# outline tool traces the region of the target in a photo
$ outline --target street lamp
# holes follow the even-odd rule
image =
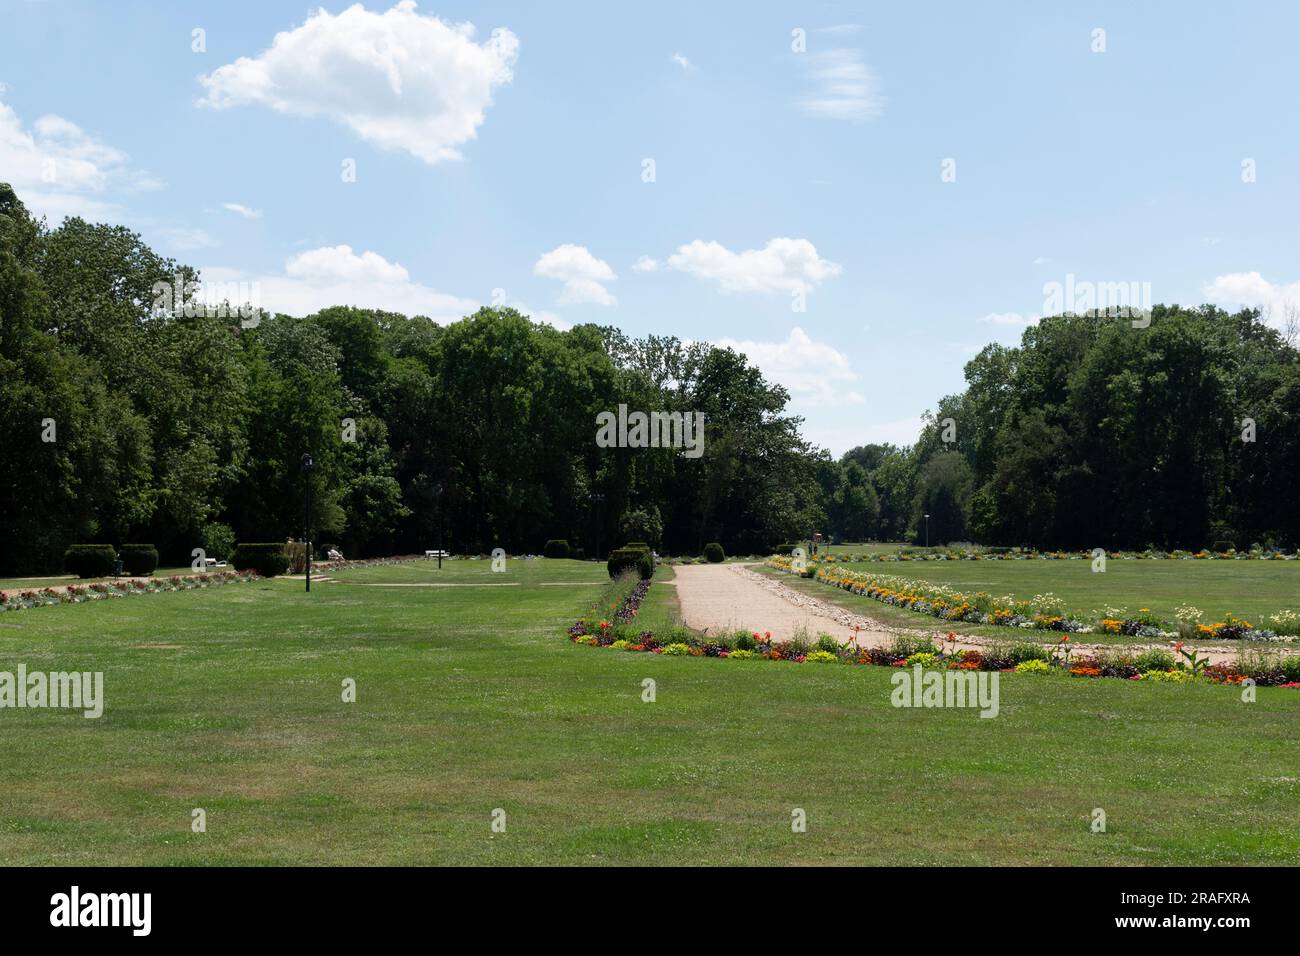
[[[595,552],[594,556],[598,562],[601,558],[600,544],[601,524],[601,505],[605,499],[604,493],[592,493],[589,498],[595,505]]]
[[[928,540],[928,524],[930,517],[929,513],[924,514],[925,524],[925,545],[927,549],[929,547]]]
[[[436,504],[438,527],[438,549],[437,558],[439,571],[442,567],[443,545],[443,518],[441,505],[443,488],[442,483],[438,482],[434,486],[433,490],[436,498]]]
[[[310,523],[311,499],[311,472],[315,464],[309,452],[302,455],[301,467],[304,475],[305,487],[304,530],[304,539],[306,550],[305,573],[305,591],[310,593],[311,571],[311,546]]]

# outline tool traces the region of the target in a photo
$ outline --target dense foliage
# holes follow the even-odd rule
[[[442,540],[447,550],[537,552],[549,538],[565,538],[596,558],[631,536],[669,552],[698,552],[712,539],[744,554],[801,534],[814,518],[813,451],[799,438],[799,420],[785,413],[788,395],[733,351],[666,338],[630,339],[616,330],[584,324],[566,332],[535,324],[511,309],[488,309],[444,327],[423,318],[340,306],[301,318],[263,314],[257,323],[157,307],[156,283],[193,282],[196,272],[155,254],[132,231],[71,218],[53,230],[32,218],[10,188],[0,183],[0,539],[0,574],[58,568],[71,542],[152,542],[167,564],[189,564],[193,547],[226,558],[236,541],[281,541],[302,535],[305,491],[302,456],[312,454],[312,523],[316,541],[338,541],[348,557],[422,551]],[[622,404],[644,411],[703,412],[706,422],[704,455],[692,458],[673,448],[604,448],[596,446],[596,415]]]

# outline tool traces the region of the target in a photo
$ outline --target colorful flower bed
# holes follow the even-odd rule
[[[0,590],[0,610],[10,611],[64,604],[74,604],[132,595],[198,589],[256,580],[260,577],[254,572],[225,571],[193,576],[177,576],[123,579],[107,582],[97,582],[85,585],[70,585],[62,590],[47,588],[5,592]]]
[[[1260,656],[1244,657],[1241,662],[1212,665],[1179,642],[1173,642],[1170,650],[1156,649],[1135,654],[1122,648],[1077,655],[1072,652],[1068,633],[1053,647],[1027,642],[991,646],[981,651],[956,649],[956,634],[949,632],[946,642],[911,636],[897,636],[889,647],[869,648],[839,644],[830,635],[819,635],[815,642],[802,639],[775,641],[769,633],[740,631],[731,636],[706,639],[686,629],[676,629],[664,636],[634,627],[635,611],[648,589],[648,582],[642,582],[614,603],[593,606],[592,613],[575,623],[567,632],[574,643],[625,651],[752,661],[914,667],[1029,674],[1083,679],[1107,677],[1138,681],[1182,683],[1239,684],[1248,679],[1262,686],[1300,687],[1300,657],[1272,658]]]
[[[1095,622],[1065,608],[1064,602],[1051,593],[1037,595],[1025,600],[1009,595],[995,597],[986,592],[966,593],[946,585],[896,576],[851,570],[831,564],[809,565],[796,572],[791,557],[775,556],[765,563],[771,568],[813,579],[886,604],[949,621],[1073,633],[1103,633],[1155,639],[1167,638],[1272,641],[1291,642],[1300,632],[1300,615],[1287,610],[1268,619],[1276,629],[1261,628],[1229,615],[1223,621],[1206,625],[1200,623],[1202,613],[1189,605],[1177,609],[1173,629],[1145,607],[1132,614],[1123,608],[1106,608],[1094,613]]]

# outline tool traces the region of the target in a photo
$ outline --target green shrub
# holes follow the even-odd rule
[[[81,578],[103,577],[112,574],[117,556],[114,547],[106,544],[74,544],[65,551],[64,560],[65,569]]]
[[[121,549],[121,556],[125,571],[131,576],[150,576],[159,564],[159,555],[157,549],[151,544],[124,544]]]
[[[912,654],[907,658],[906,663],[909,667],[917,665],[924,667],[934,667],[939,666],[940,661],[937,655],[933,652],[927,652],[923,651]]]
[[[1034,673],[1041,674],[1048,673],[1051,669],[1050,665],[1044,660],[1038,659],[1029,659],[1016,664],[1015,669],[1016,673]]]
[[[284,573],[289,568],[289,560],[285,552],[285,543],[248,543],[241,542],[236,545],[229,562],[239,571],[253,570],[264,577],[273,577]]]
[[[611,578],[618,578],[621,574],[631,571],[636,571],[642,579],[649,579],[654,573],[654,562],[650,550],[621,548],[611,552],[607,562],[607,570]]]
[[[226,524],[216,522],[205,524],[200,531],[200,539],[205,552],[205,556],[219,560],[228,560],[233,552],[236,542],[235,535],[232,529]]]
[[[689,645],[682,643],[671,643],[662,647],[661,654],[668,656],[679,656],[688,655],[690,650]]]
[[[828,634],[824,633],[820,633],[817,638],[815,645],[816,651],[825,651],[837,655],[840,649],[840,644],[835,638]]]
[[[564,559],[569,558],[571,553],[569,544],[566,539],[551,539],[546,542],[543,555],[547,558],[558,559]]]
[[[1159,649],[1153,649],[1138,653],[1134,659],[1134,665],[1140,672],[1157,671],[1169,671],[1173,669],[1175,664],[1175,657],[1170,651]]]
[[[710,563],[722,563],[725,559],[725,553],[721,544],[716,542],[711,542],[705,545],[704,552],[705,559]]]
[[[890,654],[895,657],[910,657],[917,653],[935,653],[935,646],[931,638],[908,635],[896,635],[889,649]]]
[[[735,650],[752,651],[756,648],[757,643],[751,633],[738,631],[735,636],[734,643]]]
[[[1285,677],[1287,682],[1300,682],[1300,656],[1294,656],[1283,657],[1279,663],[1279,668]]]

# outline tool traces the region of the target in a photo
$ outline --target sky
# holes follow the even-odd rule
[[[200,269],[206,281],[245,284],[263,308],[300,315],[334,303],[377,307],[453,321],[483,305],[510,305],[560,329],[587,321],[735,347],[789,389],[806,438],[836,454],[868,441],[911,442],[940,397],[963,389],[963,365],[989,341],[1013,345],[1049,304],[1048,287],[1137,283],[1152,303],[1264,307],[1274,323],[1300,304],[1300,143],[1294,62],[1300,5],[1285,3],[598,3],[341,4],[0,0],[0,177],[53,226],[67,214],[131,226],[157,251]]]

